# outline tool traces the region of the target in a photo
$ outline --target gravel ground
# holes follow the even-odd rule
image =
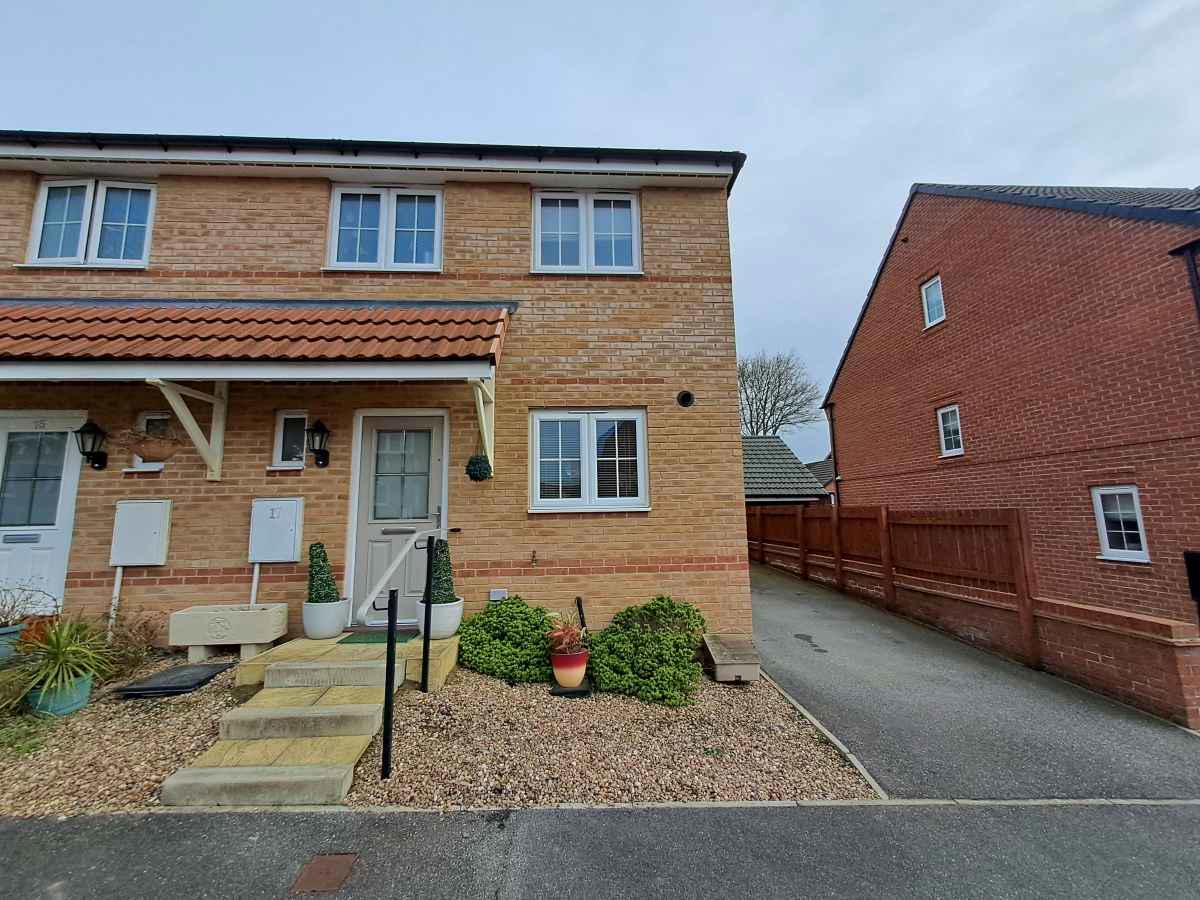
[[[123,700],[111,691],[123,681],[97,689],[87,707],[53,725],[44,738],[45,746],[27,756],[0,750],[0,815],[30,816],[71,815],[145,808],[157,804],[157,793],[163,779],[216,742],[220,714],[237,703],[231,692],[235,669],[231,668],[194,693],[159,699]],[[130,681],[182,662],[180,656],[156,660],[132,675]]]
[[[601,695],[585,700],[564,700],[550,696],[546,685],[509,686],[499,680],[459,669],[442,691],[428,696],[408,689],[397,696],[393,749],[393,776],[387,783],[379,780],[381,744],[377,737],[360,762],[348,803],[360,806],[394,805],[425,808],[520,807],[566,803],[598,804],[634,802],[847,799],[875,797],[857,771],[766,681],[735,687],[704,681],[695,704],[681,709],[663,708],[618,695]]]

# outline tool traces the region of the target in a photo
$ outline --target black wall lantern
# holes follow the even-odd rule
[[[309,451],[313,454],[314,464],[319,468],[326,468],[329,463],[329,454],[327,447],[330,435],[330,431],[322,421],[318,420],[306,429],[306,433]]]
[[[102,450],[107,433],[95,423],[89,419],[78,429],[73,432],[81,454],[93,469],[102,470],[106,468],[108,454]]]

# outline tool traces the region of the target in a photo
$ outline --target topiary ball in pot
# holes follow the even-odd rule
[[[647,604],[629,607],[617,614],[610,625],[590,639],[591,657],[589,667],[595,689],[632,695],[643,701],[681,707],[690,703],[699,685],[702,672],[696,656],[706,625],[703,617],[694,606],[676,601],[666,596],[659,596]]]
[[[499,601],[489,603],[484,610],[464,621],[460,630],[459,662],[468,669],[502,679],[510,683],[535,682],[549,682],[553,677],[549,656],[550,644],[548,635],[554,623],[546,610],[529,604],[516,595]]]

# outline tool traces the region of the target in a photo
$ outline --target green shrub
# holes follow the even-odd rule
[[[439,540],[436,546],[433,562],[433,573],[431,581],[431,603],[436,604],[447,604],[457,602],[453,577],[453,573],[449,541]]]
[[[702,671],[695,657],[705,629],[704,617],[690,604],[677,602],[666,596],[659,596],[647,604],[627,608],[616,615],[610,625],[591,638],[589,667],[595,689],[631,695],[643,701],[681,707],[691,702],[700,681]]]
[[[319,542],[313,542],[309,548],[308,594],[307,602],[314,603],[330,603],[339,602],[340,597],[324,544]]]
[[[501,601],[489,603],[483,611],[466,619],[459,630],[460,641],[459,660],[466,668],[502,679],[510,683],[551,681],[553,674],[548,656],[549,644],[547,635],[552,625],[551,619],[546,610],[529,605],[519,597],[513,596]]]

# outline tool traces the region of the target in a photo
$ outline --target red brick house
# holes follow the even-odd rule
[[[1196,627],[1200,573],[1190,552],[1200,550],[1200,190],[916,185],[911,192],[826,397],[841,504],[916,508],[1022,507],[1030,521],[1038,626],[1047,668],[1193,725],[1200,725],[1200,634]],[[978,611],[948,603],[939,611],[937,625],[962,632],[970,619],[973,637],[987,644],[988,627],[972,620]]]
[[[503,590],[558,608],[582,594],[597,625],[628,604],[666,592],[699,604],[714,631],[751,632],[726,198],[745,159],[742,153],[204,136],[113,135],[0,131],[0,581],[37,584],[70,610],[104,615],[115,593],[114,520],[123,501],[170,501],[169,516],[150,548],[132,548],[119,590],[122,609],[164,613],[201,602],[286,601],[294,631],[305,594],[306,556],[286,547],[256,574],[248,558],[252,501],[288,499],[296,549],[323,541],[357,623],[383,622],[388,587],[401,591],[401,621],[412,621],[424,581],[422,554],[415,554],[381,591],[372,591],[412,528],[451,530],[458,591],[472,611]],[[131,428],[185,432],[182,450],[164,462],[150,463],[110,441],[96,454],[73,434],[88,421],[111,437]],[[468,462],[488,461],[492,478],[470,478]]]

